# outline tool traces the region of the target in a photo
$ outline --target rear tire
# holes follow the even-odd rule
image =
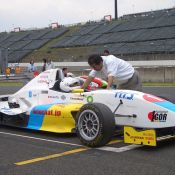
[[[81,142],[85,145],[91,147],[97,147],[102,146],[108,143],[111,139],[114,134],[115,130],[115,120],[114,115],[110,109],[105,105],[100,103],[91,103],[83,105],[77,115],[76,120],[76,126],[77,134]]]

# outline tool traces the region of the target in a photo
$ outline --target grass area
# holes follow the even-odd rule
[[[173,87],[171,86],[175,87],[175,82],[171,83],[160,83],[152,82],[154,83],[150,82],[148,83],[143,83],[143,86],[162,86],[171,87],[169,86]]]
[[[13,82],[4,81],[0,82],[0,87],[20,87],[24,85],[24,83],[22,82]]]

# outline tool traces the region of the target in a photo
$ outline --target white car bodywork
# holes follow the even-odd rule
[[[57,79],[61,78],[61,69],[54,69],[43,72],[33,79],[26,85],[16,93],[8,97],[8,101],[0,101],[0,112],[9,115],[14,115],[22,113],[25,113],[29,115],[32,108],[38,105],[53,104],[83,103],[83,104],[95,102],[102,103],[109,107],[111,111],[115,113],[115,121],[116,125],[125,125],[142,128],[158,128],[175,127],[175,105],[170,102],[155,96],[141,92],[129,90],[98,90],[89,92],[71,93],[66,93],[50,89],[54,84]],[[15,104],[19,104],[19,108],[10,108],[9,103]]]

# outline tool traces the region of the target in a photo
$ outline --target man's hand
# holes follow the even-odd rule
[[[111,89],[113,82],[114,77],[111,75],[109,75],[108,78],[108,84],[106,89]]]
[[[94,77],[92,77],[88,76],[88,77],[81,87],[82,89],[86,89],[91,82],[93,81]]]

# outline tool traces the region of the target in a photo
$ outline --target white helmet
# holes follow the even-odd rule
[[[75,77],[75,75],[73,73],[69,72],[67,73],[67,77]]]
[[[79,79],[71,77],[65,77],[60,83],[60,89],[65,92],[69,92],[73,90],[73,89],[77,89],[80,88],[80,83]]]

